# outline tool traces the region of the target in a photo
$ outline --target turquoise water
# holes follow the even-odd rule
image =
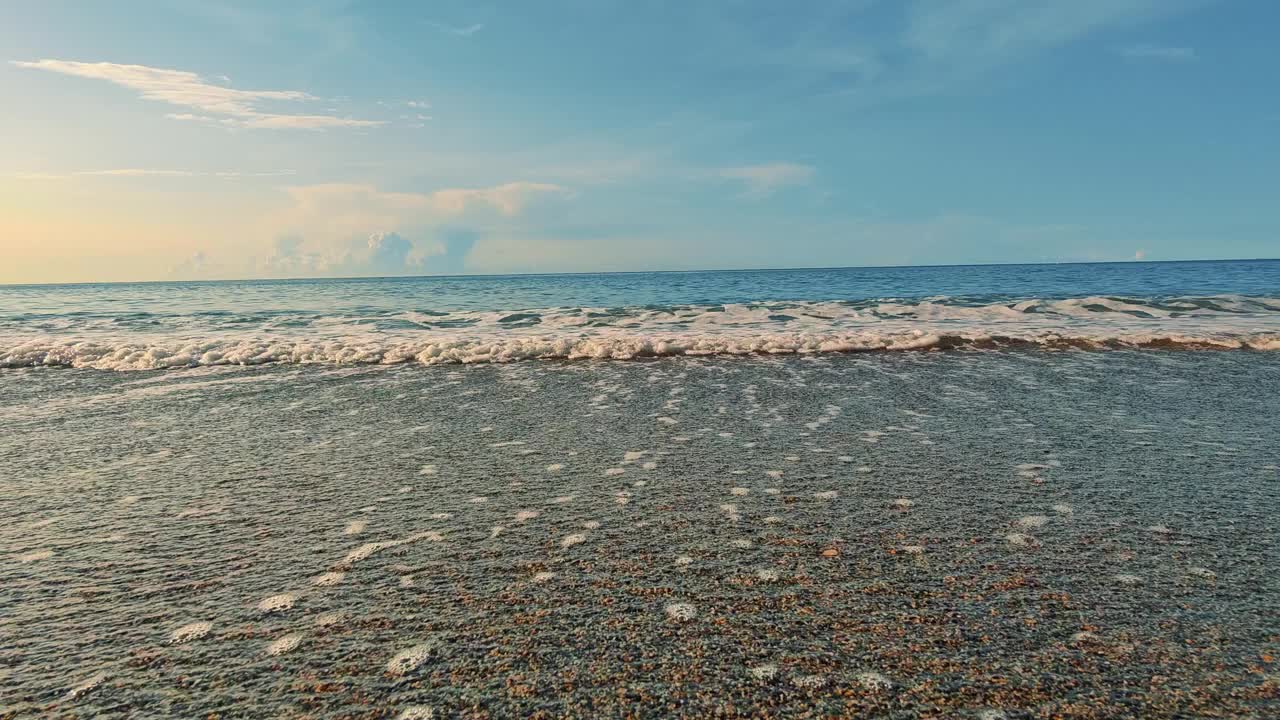
[[[449,277],[0,287],[0,367],[56,365],[122,370],[229,364],[304,363],[469,363],[554,358],[626,359],[672,355],[729,355],[1024,345],[1099,347],[1191,346],[1269,350],[1280,348],[1280,261],[979,266],[479,277]]]

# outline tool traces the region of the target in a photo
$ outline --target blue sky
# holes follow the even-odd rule
[[[1279,54],[1272,37],[1280,4],[1239,0],[869,0],[802,2],[549,0],[545,2],[45,2],[1,9],[0,216],[0,282],[29,282],[334,275],[532,272],[992,262],[1269,257],[1279,256]]]

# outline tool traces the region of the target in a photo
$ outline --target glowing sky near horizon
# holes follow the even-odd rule
[[[777,2],[252,2],[10,2],[0,9],[0,283],[275,277],[1264,257],[1280,256],[1276,71],[1280,56],[1271,36],[1280,8],[1268,3],[1198,0],[889,0]]]

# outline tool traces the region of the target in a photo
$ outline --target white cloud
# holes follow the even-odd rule
[[[300,102],[318,99],[304,92],[288,90],[243,90],[211,84],[192,72],[143,66],[102,62],[94,63],[49,59],[35,61],[11,61],[17,67],[43,70],[72,76],[106,81],[138,92],[142,98],[197,110],[205,114],[173,113],[165,116],[171,119],[211,122],[234,127],[283,129],[315,129],[345,127],[369,127],[383,125],[384,121],[343,118],[337,116],[273,112],[262,109],[262,104],[269,102]]]
[[[909,15],[904,45],[929,59],[947,62],[962,58],[978,62],[1009,59],[1030,52],[1054,48],[1100,28],[1139,22],[1171,10],[1184,3],[1167,0],[1074,0],[1067,2],[1056,0],[950,0],[946,2],[918,0]]]
[[[484,24],[474,24],[462,27],[456,27],[440,23],[433,22],[428,24],[441,32],[460,37],[470,37],[484,28]]]
[[[128,177],[151,176],[178,177],[189,177],[199,174],[191,171],[166,169],[123,168],[117,169],[78,171],[71,174],[77,176],[113,176]]]
[[[814,168],[807,165],[788,163],[775,163],[759,165],[727,168],[720,171],[721,177],[740,181],[746,183],[750,195],[763,196],[769,195],[786,186],[809,184],[813,178]]]
[[[62,180],[79,177],[210,177],[226,179],[287,176],[295,174],[295,170],[263,171],[198,171],[178,169],[132,168],[112,168],[114,169],[80,170],[63,173],[20,173],[12,176],[21,179]]]
[[[256,271],[273,276],[390,275],[460,272],[467,267],[469,254],[483,233],[502,226],[540,197],[568,194],[567,189],[549,183],[515,182],[484,188],[451,188],[428,192],[385,192],[368,184],[322,184],[286,188],[293,204],[260,228],[267,236],[276,238],[271,254]]]
[[[1120,54],[1127,58],[1173,62],[1195,61],[1199,58],[1194,48],[1161,46],[1146,44],[1140,44],[1119,49]]]

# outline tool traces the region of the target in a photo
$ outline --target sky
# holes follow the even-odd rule
[[[193,0],[90,2],[0,0],[0,282],[6,283],[1135,260],[1280,257],[1280,94],[1276,90],[1280,4],[1262,0],[776,0],[296,1]]]

